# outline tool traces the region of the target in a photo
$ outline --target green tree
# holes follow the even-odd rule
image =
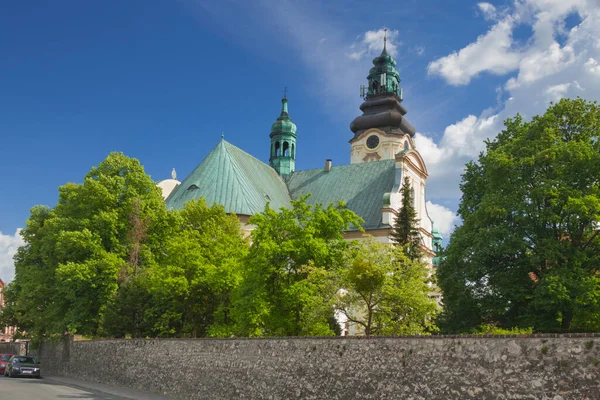
[[[236,312],[239,333],[243,335],[264,336],[331,335],[333,330],[330,324],[336,288],[332,281],[331,272],[340,265],[348,243],[344,240],[343,231],[353,226],[360,227],[362,220],[342,204],[325,206],[318,204],[310,206],[307,202],[309,195],[292,202],[292,208],[275,211],[267,206],[263,212],[250,218],[249,222],[256,227],[252,234],[252,244],[245,266],[244,281],[238,292],[236,303]]]
[[[353,243],[346,252],[344,265],[338,272],[338,287],[343,288],[338,294],[335,305],[338,312],[345,316],[352,323],[361,328],[366,336],[375,335],[405,335],[429,333],[437,330],[433,322],[438,308],[436,302],[427,296],[431,289],[428,285],[428,269],[420,260],[410,260],[405,254],[402,248],[395,246],[390,247],[370,239]]]
[[[421,244],[421,236],[419,230],[419,223],[414,205],[414,196],[413,196],[409,178],[405,177],[403,184],[400,191],[402,200],[398,214],[391,233],[391,237],[394,243],[404,249],[407,256],[412,260],[418,260],[422,257]]]
[[[21,232],[26,244],[19,249],[15,257],[15,279],[12,283],[8,298],[10,314],[17,326],[35,336],[68,332],[96,335],[102,331],[102,321],[121,284],[154,262],[153,248],[160,249],[169,229],[167,212],[159,190],[137,160],[129,158],[120,153],[111,153],[105,160],[87,174],[82,184],[69,183],[59,188],[59,200],[54,208],[40,206],[33,208],[25,229]],[[136,240],[132,240],[132,214],[144,222],[144,234]]]
[[[242,234],[239,219],[234,215],[227,215],[223,206],[217,204],[208,207],[202,197],[199,201],[191,201],[186,204],[183,210],[173,211],[177,217],[179,230],[166,241],[166,252],[160,260],[160,267],[153,271],[151,282],[154,308],[151,312],[151,318],[154,322],[153,333],[158,336],[193,337],[216,336],[228,336],[232,334],[233,322],[231,316],[231,295],[241,282],[241,272],[244,260],[248,252],[249,244]]]
[[[463,194],[458,212],[464,223],[454,231],[438,272],[439,284],[443,291],[445,310],[440,323],[447,331],[468,332],[485,323],[505,329],[533,327],[534,331],[600,330],[600,280],[598,255],[600,251],[599,223],[600,217],[600,110],[597,104],[578,99],[564,100],[551,105],[545,114],[526,122],[519,115],[505,121],[505,129],[492,141],[486,142],[487,151],[478,160],[467,164],[461,186]]]

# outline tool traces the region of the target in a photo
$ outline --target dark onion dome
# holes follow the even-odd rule
[[[415,128],[403,117],[407,112],[400,102],[397,96],[393,94],[385,94],[374,96],[367,99],[360,107],[364,114],[352,120],[350,128],[356,137],[366,130],[373,128],[382,128],[389,127],[389,133],[404,134],[408,134],[413,138],[415,134]]]
[[[387,133],[391,133],[400,135],[407,134],[413,137],[416,129],[403,117],[408,112],[401,104],[402,100],[399,74],[395,67],[397,62],[387,53],[386,40],[384,37],[384,47],[380,56],[373,59],[373,66],[370,70],[367,78],[369,84],[365,92],[365,101],[360,107],[363,114],[355,119],[349,127],[354,133],[356,138],[366,130],[373,128],[380,128]]]

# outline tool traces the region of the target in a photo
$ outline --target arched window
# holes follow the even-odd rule
[[[282,154],[284,157],[288,157],[289,155],[289,145],[287,141],[283,143],[283,149]]]
[[[275,144],[275,156],[278,157],[279,157],[280,153],[280,142],[277,141]]]
[[[404,143],[404,148],[407,152],[409,149],[409,143],[410,142],[406,141]]]
[[[193,184],[189,186],[188,189],[189,190],[196,190],[200,188],[197,185]]]
[[[295,146],[296,145],[292,144],[291,149],[291,157],[295,159]]]

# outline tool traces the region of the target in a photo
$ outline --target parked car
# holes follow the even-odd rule
[[[41,376],[40,367],[39,362],[32,357],[25,356],[13,355],[9,360],[5,368],[4,375],[9,377],[24,376],[30,376],[38,378],[42,377]]]
[[[13,355],[14,357],[14,354],[0,354],[0,373],[3,374],[5,373],[5,368],[8,362]]]

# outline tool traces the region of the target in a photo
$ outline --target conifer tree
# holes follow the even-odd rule
[[[420,259],[422,255],[420,247],[421,237],[418,229],[419,223],[416,215],[416,211],[413,205],[413,198],[411,191],[410,181],[408,177],[405,177],[404,182],[401,188],[402,203],[392,230],[391,237],[393,242],[397,245],[404,247],[406,255],[412,260]]]

